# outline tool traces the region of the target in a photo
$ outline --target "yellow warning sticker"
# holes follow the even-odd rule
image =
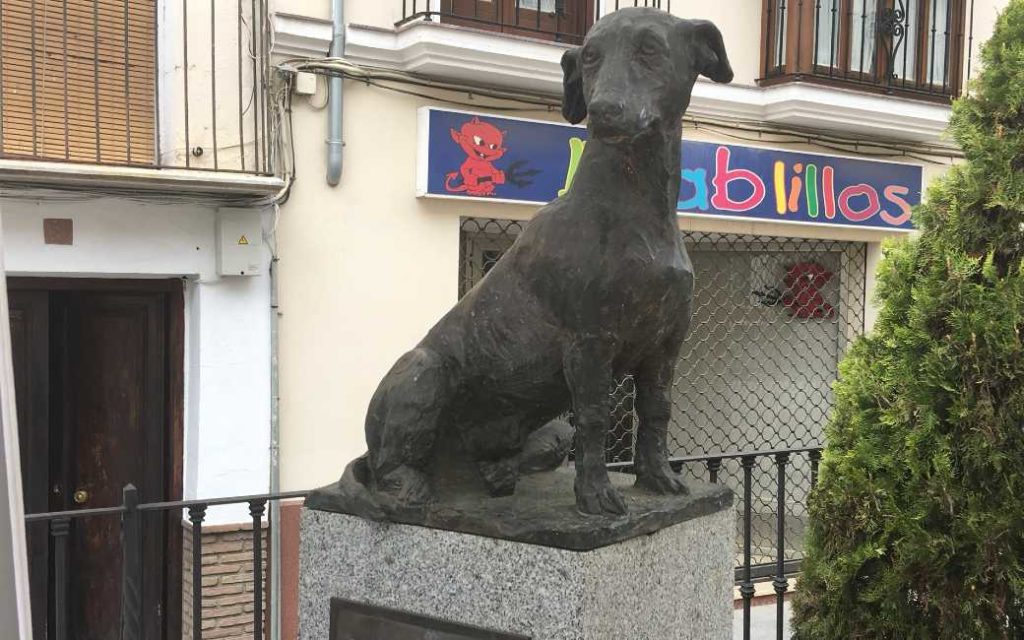
[[[237,244],[240,245],[248,245],[249,243],[245,235],[242,235],[239,239]]]

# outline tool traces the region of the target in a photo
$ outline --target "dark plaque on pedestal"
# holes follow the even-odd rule
[[[330,609],[330,640],[530,640],[529,636],[494,631],[450,622],[397,610],[354,602],[332,597]]]

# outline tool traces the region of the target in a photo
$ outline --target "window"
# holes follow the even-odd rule
[[[790,0],[764,0],[762,83],[790,79],[819,80],[879,89],[894,93],[923,94],[946,98],[958,95],[961,89],[961,68],[964,63],[964,49],[968,42],[965,0],[815,0],[809,3]]]
[[[1,0],[0,5],[0,156],[69,160],[102,163],[151,163],[154,159],[155,119],[155,0],[108,1],[90,0]]]
[[[508,33],[551,40],[578,43],[594,20],[594,0],[442,0],[440,11],[441,21]]]

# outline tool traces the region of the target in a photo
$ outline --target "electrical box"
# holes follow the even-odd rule
[[[296,94],[310,96],[316,94],[317,90],[317,77],[315,74],[307,72],[298,72],[296,75],[294,89]]]
[[[252,209],[220,208],[217,213],[217,264],[218,274],[222,276],[251,276],[261,274],[264,267],[264,253],[260,210]]]

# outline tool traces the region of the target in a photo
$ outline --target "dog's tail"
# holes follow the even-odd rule
[[[364,454],[350,462],[346,467],[340,479],[335,483],[314,491],[304,502],[307,507],[327,511],[353,514],[379,521],[385,520],[389,516],[388,509],[378,501],[372,487],[368,465],[368,454]]]
[[[408,506],[400,503],[392,496],[377,490],[369,466],[369,454],[367,453],[351,461],[346,467],[340,479],[335,483],[313,491],[306,499],[305,506],[319,510],[350,514],[381,522],[396,521],[421,522],[425,516],[427,505]]]

